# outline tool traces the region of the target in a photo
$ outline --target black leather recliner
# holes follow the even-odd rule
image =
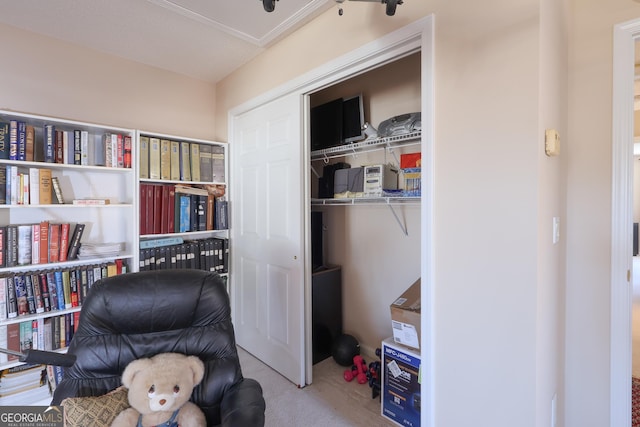
[[[237,352],[228,294],[222,278],[216,274],[197,270],[163,270],[132,273],[111,277],[94,283],[82,306],[79,325],[68,348],[68,354],[73,354],[78,358],[73,366],[65,369],[63,381],[55,388],[52,404],[57,406],[65,397],[100,396],[121,385],[121,375],[125,367],[133,360],[165,352],[175,352],[198,356],[205,364],[204,380],[193,390],[192,399],[205,413],[208,426],[264,426],[265,403],[260,384],[253,379],[243,378]]]

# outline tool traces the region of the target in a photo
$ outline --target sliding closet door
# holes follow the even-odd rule
[[[237,116],[231,120],[230,162],[231,184],[231,289],[234,324],[239,345],[298,385],[305,386],[304,357],[304,290],[303,209],[301,123],[301,99],[299,95],[288,95]]]

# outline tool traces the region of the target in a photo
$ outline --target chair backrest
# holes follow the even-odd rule
[[[228,296],[223,279],[218,274],[195,270],[163,270],[124,274],[95,282],[83,303],[78,326],[67,351],[77,356],[75,364],[65,370],[63,379],[54,392],[52,404],[57,405],[66,397],[96,396],[101,395],[121,385],[121,373],[131,361],[165,352],[175,352],[197,356],[206,364],[203,382],[195,388],[191,399],[205,412],[209,425],[220,423],[220,401],[225,390],[243,379],[238,358]]]

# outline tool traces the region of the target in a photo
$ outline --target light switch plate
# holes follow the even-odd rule
[[[560,140],[559,133],[554,129],[545,129],[545,154],[548,156],[557,156],[560,151]]]

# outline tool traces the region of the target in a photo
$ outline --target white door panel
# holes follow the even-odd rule
[[[304,289],[303,204],[301,142],[301,111],[299,95],[289,95],[235,117],[232,122],[231,161],[232,217],[231,286],[234,322],[238,344],[299,386],[304,386]]]

